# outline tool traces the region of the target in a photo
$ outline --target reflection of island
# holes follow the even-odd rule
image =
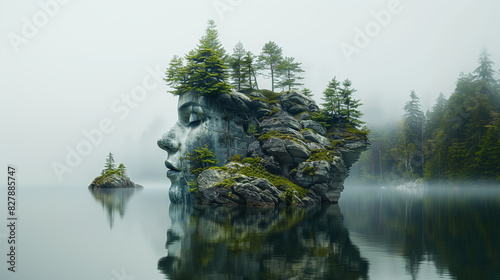
[[[347,229],[343,225],[342,218],[338,205],[320,206],[308,208],[295,208],[269,209],[210,207],[191,206],[172,204],[169,211],[173,226],[167,231],[167,243],[168,255],[158,261],[158,268],[170,279],[354,279],[367,278],[368,262],[360,256],[358,248],[351,243]]]
[[[117,210],[121,217],[123,217],[125,212],[125,206],[131,196],[135,194],[140,188],[122,188],[118,189],[89,189],[90,192],[97,201],[99,201],[106,210],[108,218],[110,224],[110,228],[112,228],[114,221],[114,215]]]

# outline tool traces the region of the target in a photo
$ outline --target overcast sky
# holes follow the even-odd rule
[[[2,166],[13,164],[18,168],[19,184],[47,186],[62,185],[85,188],[102,169],[107,153],[114,152],[116,161],[125,163],[132,179],[140,183],[155,180],[167,180],[163,163],[167,155],[156,146],[156,139],[176,122],[176,98],[167,93],[167,87],[161,79],[170,59],[176,54],[181,56],[193,49],[204,32],[208,19],[214,19],[219,29],[221,42],[229,53],[240,40],[246,49],[258,55],[266,42],[273,41],[282,47],[285,56],[295,57],[305,71],[304,85],[312,90],[318,102],[322,92],[332,77],[342,80],[349,78],[357,90],[356,97],[362,100],[365,119],[369,125],[398,119],[412,89],[420,96],[424,109],[430,108],[440,91],[449,96],[460,73],[473,71],[477,65],[477,58],[483,47],[487,47],[495,64],[495,69],[500,69],[500,38],[496,29],[500,24],[500,2],[492,0],[474,1],[437,1],[385,0],[381,1],[289,0],[187,0],[183,1],[151,0],[134,1],[122,0],[97,1],[93,0],[25,0],[21,1],[0,1],[0,130],[1,140],[0,151]]]

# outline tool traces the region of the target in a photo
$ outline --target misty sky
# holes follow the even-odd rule
[[[205,29],[207,20],[214,19],[219,29],[221,42],[229,53],[240,40],[246,49],[258,55],[266,42],[273,41],[282,47],[285,56],[295,57],[305,71],[304,85],[313,91],[315,100],[319,101],[323,90],[332,78],[351,80],[358,91],[355,96],[362,100],[365,121],[370,125],[397,120],[403,113],[402,108],[413,88],[420,97],[425,110],[431,106],[440,91],[449,97],[460,73],[473,71],[477,66],[477,58],[483,47],[487,47],[495,64],[495,69],[500,69],[500,38],[496,29],[500,24],[500,2],[492,0],[474,1],[369,1],[301,0],[195,0],[183,1],[151,0],[135,1],[24,0],[20,1],[1,1],[0,6],[0,125],[1,135],[0,156],[3,168],[10,164],[17,165],[19,184],[44,186],[61,185],[85,188],[102,169],[107,153],[114,152],[117,163],[123,162],[127,166],[130,177],[138,183],[156,180],[167,180],[163,163],[167,155],[156,146],[156,139],[176,122],[176,98],[167,93],[167,87],[161,78],[173,54],[182,55],[194,48]],[[56,175],[54,165],[65,168]]]

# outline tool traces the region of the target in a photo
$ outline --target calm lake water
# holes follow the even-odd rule
[[[144,184],[145,189],[137,191],[123,190],[91,192],[85,188],[20,188],[18,195],[18,218],[16,232],[16,273],[9,272],[5,260],[1,266],[0,279],[13,279],[90,280],[219,279],[500,279],[500,188],[454,188],[392,189],[375,186],[363,188],[347,185],[338,205],[304,208],[261,209],[197,207],[187,207],[169,204],[167,184]],[[0,251],[6,261],[7,239],[7,228],[3,225],[0,229]],[[6,223],[6,214],[2,209],[0,218]],[[2,199],[0,207],[6,209],[6,199]]]

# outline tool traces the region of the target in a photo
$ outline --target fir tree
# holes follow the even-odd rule
[[[343,87],[340,91],[341,102],[340,113],[341,117],[345,118],[347,122],[354,126],[358,126],[364,123],[359,119],[363,114],[359,111],[358,107],[362,105],[359,100],[353,98],[352,95],[356,90],[352,88],[352,84],[350,80],[347,79],[342,83]]]
[[[107,157],[106,160],[105,164],[104,169],[102,172],[102,174],[104,174],[110,171],[114,171],[115,169],[115,162],[113,156],[114,155],[110,152]]]
[[[223,47],[222,44],[219,39],[219,33],[216,26],[215,21],[211,19],[211,20],[208,21],[208,25],[205,31],[205,35],[201,38],[197,47],[198,50],[209,49],[213,50],[217,54],[220,59],[224,61],[227,59],[226,55],[226,51]]]
[[[402,132],[406,134],[407,142],[413,145],[415,151],[410,160],[413,167],[415,167],[415,173],[419,175],[419,176],[423,176],[423,166],[422,162],[423,158],[423,129],[424,115],[421,109],[420,100],[413,89],[410,94],[410,100],[405,104],[404,109],[405,112],[404,117],[404,125],[407,129]]]
[[[175,95],[183,94],[187,89],[187,84],[188,80],[187,69],[185,68],[183,59],[179,56],[175,55],[169,63],[169,67],[166,72],[166,78],[163,78],[172,89],[169,92]]]
[[[341,106],[342,100],[341,91],[339,87],[340,83],[334,77],[329,83],[326,89],[324,90],[322,100],[326,102],[321,104],[324,108],[324,110],[332,119],[340,117]]]
[[[312,97],[313,95],[311,90],[307,88],[304,88],[301,93],[306,96],[308,97]]]
[[[202,96],[214,97],[220,94],[230,92],[230,85],[226,82],[227,76],[226,72],[227,68],[214,50],[210,49],[204,49],[198,50],[192,55],[188,55],[187,60],[186,72],[188,76],[187,91],[191,90]]]
[[[243,46],[241,42],[238,43],[233,50],[233,54],[229,57],[229,64],[231,69],[231,73],[230,75],[232,79],[233,83],[237,90],[241,90],[244,85],[249,83],[245,82],[251,78],[251,74],[247,71],[245,63],[245,57],[247,53]]]
[[[119,175],[126,175],[126,170],[125,166],[121,163],[120,163],[117,168],[116,170]]]
[[[193,174],[197,176],[204,170],[218,163],[218,161],[215,157],[215,154],[206,144],[202,147],[196,147],[192,153],[186,153],[186,157],[184,159],[190,162],[190,166],[189,171]]]
[[[493,70],[493,65],[495,64],[491,61],[490,56],[486,48],[484,48],[478,59],[479,66],[474,70],[475,78],[477,80],[481,80],[486,81],[487,84],[492,85],[496,82],[494,78],[495,74],[495,70]]]
[[[243,87],[247,89],[254,89],[254,88],[258,90],[257,75],[256,67],[254,61],[255,63],[255,56],[249,51],[248,51],[243,58],[242,63],[242,74],[248,78],[244,80],[242,86]]]
[[[299,75],[305,71],[300,68],[301,63],[293,61],[296,59],[289,57],[285,57],[281,62],[276,68],[276,72],[280,79],[278,86],[284,88],[282,89],[288,88],[288,92],[297,86],[304,85],[298,81],[304,79]]]
[[[222,93],[226,93],[230,91],[230,87],[227,81],[227,67],[222,59],[226,56],[225,51],[218,38],[218,33],[214,21],[210,20],[205,34],[201,39],[196,49],[189,52],[186,56],[186,65],[184,65],[182,58],[176,56],[172,59],[166,72],[166,76],[165,80],[168,85],[172,87],[171,93],[178,95],[191,90],[201,95],[210,96],[216,96]]]
[[[269,41],[271,42],[266,43],[263,48],[261,53],[258,58],[258,68],[265,71],[269,71],[269,75],[268,75],[271,79],[272,90],[273,92],[277,84],[276,77],[277,79],[277,73],[276,73],[278,65],[283,61],[282,53],[282,49],[275,42]]]

